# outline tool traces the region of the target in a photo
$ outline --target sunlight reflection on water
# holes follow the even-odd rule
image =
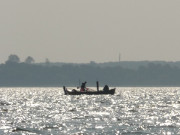
[[[80,133],[91,134],[125,134],[129,135],[133,134],[162,134],[167,135],[176,134],[180,134],[180,93],[180,88],[172,87],[164,87],[166,88],[158,87],[133,87],[135,88],[127,87],[119,87],[114,95],[92,95],[68,96],[64,95],[62,88],[0,88],[0,134],[15,135],[24,133],[25,134],[76,134]]]

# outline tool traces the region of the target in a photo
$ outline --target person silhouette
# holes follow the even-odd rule
[[[86,83],[86,80],[83,84],[82,82],[81,89],[80,91],[85,91],[87,81]]]

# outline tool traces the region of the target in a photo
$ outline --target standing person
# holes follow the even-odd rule
[[[87,81],[86,83],[86,80],[83,84],[82,82],[81,89],[80,91],[85,91]]]

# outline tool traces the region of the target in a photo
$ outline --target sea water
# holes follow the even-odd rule
[[[156,134],[169,135],[180,134],[180,88],[176,87],[117,87],[115,95],[80,95],[76,96],[68,95],[64,95],[62,88],[47,88],[42,87],[36,88],[23,88],[0,88],[0,135],[19,135],[23,134],[32,135],[40,134],[45,135],[51,135],[86,134],[105,134],[109,135],[120,134],[127,135]]]

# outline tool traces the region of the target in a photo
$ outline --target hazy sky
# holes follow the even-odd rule
[[[22,62],[28,56],[32,56],[36,62],[43,62],[47,58],[53,62],[71,62],[86,63],[90,61],[102,62],[113,61],[117,61],[119,53],[121,53],[123,62],[124,61],[155,60],[180,61],[180,0],[0,0],[0,63],[5,62],[10,54],[16,54],[20,57]]]

